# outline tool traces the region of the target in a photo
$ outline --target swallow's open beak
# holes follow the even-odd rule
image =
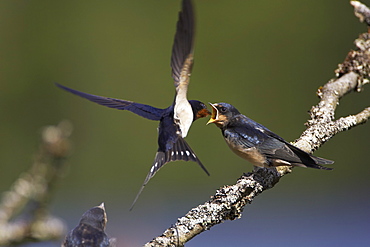
[[[203,118],[209,115],[211,115],[211,113],[212,112],[208,111],[208,109],[204,108],[206,109],[203,109],[197,112],[197,114],[196,119]]]
[[[207,123],[207,125],[211,123],[214,123],[218,121],[218,118],[219,114],[218,109],[217,109],[215,104],[209,103],[212,107],[212,112],[211,117]]]

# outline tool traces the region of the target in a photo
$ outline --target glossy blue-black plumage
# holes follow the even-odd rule
[[[56,83],[57,86],[69,92],[101,105],[120,110],[127,110],[132,112],[147,119],[159,121],[158,134],[158,149],[153,163],[140,191],[141,192],[144,187],[160,168],[167,163],[171,161],[181,160],[186,161],[192,161],[197,162],[202,169],[209,175],[209,173],[195,153],[181,136],[179,126],[175,123],[173,114],[174,104],[164,109],[156,108],[151,106],[130,101],[106,97],[81,92]],[[204,103],[196,100],[188,100],[192,108],[194,116],[193,117],[194,121],[198,119],[202,111],[208,112]],[[139,193],[135,200],[136,201],[141,193]]]
[[[91,101],[107,107],[114,108],[120,110],[127,110],[132,112],[147,119],[159,121],[163,116],[166,109],[161,109],[153,107],[148,105],[137,103],[131,101],[112,98],[95,95],[86,93],[76,90],[70,88],[57,83],[55,83],[58,87],[76,95],[82,97]]]
[[[331,170],[331,168],[324,167],[318,164],[332,164],[333,161],[314,156],[292,145],[276,134],[274,133],[264,126],[243,115],[232,105],[225,103],[212,104],[213,110],[212,119],[211,117],[210,123],[215,123],[221,130],[224,138],[229,146],[235,153],[253,163],[254,165],[262,167],[270,167],[282,165],[286,165],[308,167],[320,169]]]

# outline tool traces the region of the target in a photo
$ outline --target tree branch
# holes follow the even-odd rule
[[[336,134],[366,122],[370,116],[370,107],[368,107],[356,115],[351,115],[335,120],[335,111],[341,98],[347,94],[353,92],[361,92],[365,84],[369,83],[368,79],[370,72],[370,37],[369,33],[363,33],[355,42],[357,49],[349,52],[344,62],[337,67],[336,73],[336,77],[318,89],[317,94],[320,98],[320,102],[311,108],[310,115],[311,119],[306,122],[307,128],[295,142],[294,145],[307,152],[313,152]],[[284,166],[276,168],[256,168],[251,172],[242,175],[237,181],[235,185],[226,186],[216,191],[209,201],[192,209],[184,216],[178,219],[176,223],[165,231],[161,236],[157,237],[145,245],[146,247],[155,246],[182,246],[188,241],[202,232],[209,229],[213,226],[221,223],[226,220],[233,220],[241,218],[244,207],[252,202],[254,198],[264,191],[273,187],[285,175],[291,172],[291,167]],[[356,1],[350,2],[354,6],[356,16],[370,25],[370,10],[364,5]]]
[[[0,246],[8,246],[14,244],[19,244],[31,241],[39,241],[56,240],[61,238],[65,234],[66,228],[65,224],[59,219],[49,214],[48,207],[54,186],[58,179],[63,173],[65,166],[63,160],[69,154],[70,144],[68,139],[72,129],[70,123],[65,121],[56,126],[46,126],[42,132],[42,141],[35,160],[30,169],[19,177],[13,184],[10,190],[3,193],[0,203]]]

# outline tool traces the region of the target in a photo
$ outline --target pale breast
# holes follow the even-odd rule
[[[236,154],[242,158],[248,161],[254,165],[255,166],[263,167],[267,167],[266,162],[266,158],[258,152],[258,150],[254,147],[248,148],[244,148],[232,142],[230,142],[225,139],[230,149]]]
[[[182,137],[185,138],[192,124],[193,120],[193,112],[190,104],[185,97],[185,99],[180,99],[176,98],[175,106],[174,111],[174,117],[176,124],[178,124],[180,128]]]

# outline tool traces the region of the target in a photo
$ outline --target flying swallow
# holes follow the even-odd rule
[[[234,153],[253,164],[254,166],[263,167],[290,166],[297,166],[328,170],[332,170],[332,168],[328,168],[320,165],[332,164],[334,161],[314,156],[292,145],[279,136],[268,129],[264,126],[243,115],[233,106],[227,103],[217,103],[211,105],[213,109],[211,117],[207,124],[214,123],[221,129],[223,136],[227,144]]]
[[[209,176],[208,172],[195,153],[184,139],[187,135],[193,121],[207,116],[211,114],[204,103],[196,100],[187,100],[187,93],[193,61],[194,25],[194,15],[191,0],[183,0],[182,5],[182,9],[179,14],[172,52],[171,60],[172,76],[176,90],[175,98],[172,104],[168,108],[162,109],[156,108],[151,106],[130,101],[99,96],[81,92],[56,83],[57,86],[69,92],[104,106],[121,110],[127,110],[145,118],[152,120],[159,121],[158,134],[158,149],[152,166],[130,209],[131,210],[145,186],[149,181],[162,166],[171,161],[181,160],[186,161],[195,161]]]
[[[109,247],[114,246],[114,239],[110,240],[104,231],[107,223],[107,218],[104,203],[100,205],[92,208],[85,212],[82,216],[78,225],[72,230],[68,234],[63,242],[62,247]]]

